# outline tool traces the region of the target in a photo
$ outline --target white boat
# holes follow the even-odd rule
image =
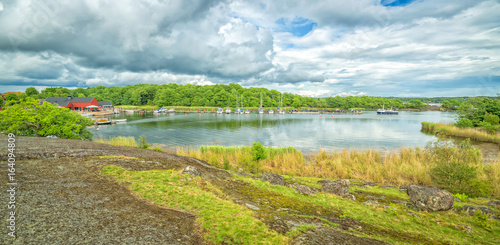
[[[113,111],[114,114],[119,114],[120,113],[119,110],[115,109]]]
[[[127,119],[117,119],[115,120],[111,120],[115,123],[120,123],[127,122]]]
[[[168,112],[169,113],[176,113],[175,109],[174,108],[168,109],[167,113]]]
[[[278,107],[277,112],[280,114],[285,114],[285,110],[281,109],[282,107],[282,92],[280,95],[279,109]]]
[[[273,109],[269,109],[268,112],[270,114],[274,114],[274,110]]]
[[[217,110],[217,114],[223,114],[223,109],[222,108],[218,108]]]
[[[232,112],[230,108],[227,108],[225,112],[226,114],[230,114]]]
[[[249,114],[250,112],[249,108],[248,110],[247,108],[244,112],[245,114]]]
[[[259,108],[258,112],[259,114],[263,114],[264,112],[263,108]]]
[[[82,113],[81,115],[83,116],[90,117],[94,115],[93,113]]]
[[[377,114],[382,115],[398,115],[398,111],[394,111],[391,106],[391,109],[385,109],[385,104],[384,104],[382,109],[378,109],[377,112]]]

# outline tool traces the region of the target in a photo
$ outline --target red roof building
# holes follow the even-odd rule
[[[84,107],[95,106],[95,108],[99,108],[99,102],[93,97],[75,97],[70,96],[66,97],[47,97],[45,101],[53,104],[57,104],[61,107],[70,108],[68,109],[75,110],[82,110],[86,108]]]

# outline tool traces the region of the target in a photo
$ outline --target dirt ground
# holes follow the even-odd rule
[[[7,137],[0,135],[0,158],[3,167],[0,171],[2,187],[0,202],[2,209],[2,233],[0,237],[0,244],[203,244],[203,240],[195,224],[195,215],[156,206],[134,197],[126,188],[112,180],[99,175],[98,171],[100,166],[111,163],[132,170],[167,169],[182,169],[187,165],[192,165],[202,170],[207,178],[221,178],[229,176],[227,172],[215,169],[197,160],[169,154],[126,147],[120,147],[83,141],[59,139],[16,137],[16,180],[17,184],[16,195],[16,240],[7,235],[6,221],[9,217],[6,209],[9,198],[6,185],[7,181]],[[104,155],[123,155],[133,157],[150,159],[150,161],[102,159],[90,157]]]

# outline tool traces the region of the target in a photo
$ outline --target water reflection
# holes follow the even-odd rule
[[[361,115],[307,115],[301,114],[271,115],[256,114],[232,115],[206,113],[202,114],[193,113],[189,114],[157,115],[148,114],[118,115],[112,117],[116,119],[126,118],[128,122],[123,124],[100,126],[100,131],[93,131],[96,137],[125,136],[133,136],[146,135],[149,143],[160,143],[172,146],[195,146],[216,144],[229,146],[234,145],[250,145],[255,141],[259,141],[265,145],[278,147],[293,146],[302,149],[309,149],[372,148],[425,146],[428,141],[435,139],[434,135],[427,135],[420,132],[420,125],[421,121],[442,122],[450,122],[454,120],[454,113],[442,112],[402,112],[398,115],[378,115],[374,112],[366,112]]]

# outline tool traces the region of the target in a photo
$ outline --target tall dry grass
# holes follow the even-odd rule
[[[283,148],[276,150],[274,154],[263,161],[261,171],[285,175],[321,178],[367,180],[389,185],[400,185],[419,184],[429,186],[433,185],[431,169],[436,166],[434,162],[447,161],[465,161],[477,167],[480,179],[487,179],[492,182],[494,195],[500,195],[500,160],[493,164],[484,165],[479,151],[473,148],[464,150],[461,146],[441,145],[433,147],[431,146],[424,148],[403,148],[383,153],[373,149],[367,149],[361,150],[349,149],[329,151],[321,150],[303,156],[301,152],[294,149]],[[201,159],[215,166],[222,167],[225,160],[230,168],[237,171],[245,168],[243,163],[251,157],[251,147],[229,147],[216,146],[197,149],[178,148],[177,154]],[[265,148],[270,152],[273,148]]]
[[[436,134],[442,134],[448,136],[452,136],[459,137],[468,138],[475,141],[490,142],[500,144],[500,136],[497,132],[492,134],[480,129],[474,128],[460,128],[455,126],[451,124],[435,123],[426,122],[422,122],[422,130],[425,131]]]

